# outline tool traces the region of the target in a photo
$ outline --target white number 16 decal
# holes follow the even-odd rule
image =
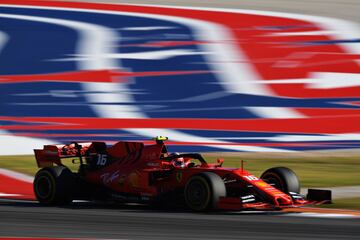
[[[258,178],[252,175],[248,175],[250,176],[244,176],[247,180],[252,181],[260,180]]]
[[[106,164],[107,160],[107,155],[99,154],[98,156],[97,165],[105,166],[104,165]]]

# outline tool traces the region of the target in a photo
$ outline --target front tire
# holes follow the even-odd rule
[[[42,169],[38,171],[36,175],[33,183],[34,191],[36,198],[41,204],[50,205],[60,205],[71,204],[73,195],[74,175],[68,168],[61,166],[56,166],[54,167],[47,167]]]
[[[295,193],[299,193],[300,191],[300,184],[299,180],[297,176],[291,169],[284,167],[275,167],[267,170],[262,174],[260,178],[271,185],[283,192],[288,194],[291,192]]]
[[[217,174],[210,172],[205,172],[203,173],[197,174],[191,177],[186,184],[184,191],[184,195],[186,204],[189,208],[195,211],[203,211],[216,209],[217,205],[221,196],[226,196],[226,190],[225,185],[222,179]]]

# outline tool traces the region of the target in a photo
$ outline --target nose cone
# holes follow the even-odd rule
[[[285,195],[277,197],[275,199],[275,205],[280,206],[294,205],[293,204],[293,202],[291,197],[287,195],[283,194]]]

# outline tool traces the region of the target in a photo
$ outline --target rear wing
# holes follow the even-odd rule
[[[67,145],[44,145],[43,149],[34,149],[35,156],[38,167],[40,168],[53,166],[54,164],[62,166],[61,159],[68,158],[79,158],[81,164],[82,162],[82,157],[86,156],[90,151],[98,152],[102,152],[106,151],[107,145],[103,142],[96,142],[78,143],[74,142]]]

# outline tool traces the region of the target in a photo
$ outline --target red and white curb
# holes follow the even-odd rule
[[[35,200],[35,196],[34,196],[32,184],[33,180],[33,177],[24,174],[9,170],[0,168],[0,198],[8,198],[20,200]]]

